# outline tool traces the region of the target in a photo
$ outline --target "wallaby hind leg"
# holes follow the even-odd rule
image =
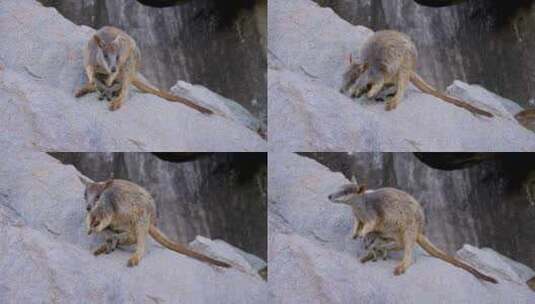
[[[148,218],[144,218],[139,221],[136,225],[136,236],[137,242],[135,252],[128,261],[128,267],[132,267],[138,265],[145,252],[145,242],[148,235],[149,228],[150,224],[150,220]]]
[[[395,268],[394,274],[399,275],[404,273],[412,263],[412,253],[414,248],[416,244],[416,238],[417,234],[416,229],[409,229],[404,232],[402,243],[403,242],[404,255],[402,260],[400,264]]]
[[[405,91],[409,82],[410,78],[410,74],[406,71],[403,70],[399,72],[399,73],[396,92],[394,96],[386,102],[385,110],[389,111],[395,109],[403,97]]]

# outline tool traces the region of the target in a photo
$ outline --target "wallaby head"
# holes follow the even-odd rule
[[[362,66],[362,72],[355,85],[356,88],[354,92],[355,92],[357,98],[361,97],[363,94],[367,94],[367,98],[371,98],[378,94],[383,87],[385,82],[386,67],[381,64],[373,64],[364,63]]]
[[[366,190],[366,185],[358,185],[355,178],[353,176],[352,183],[343,185],[335,192],[329,195],[328,198],[331,202],[336,203],[349,204],[354,198],[363,194]]]
[[[113,74],[117,73],[121,64],[121,48],[121,37],[117,36],[112,42],[106,43],[102,38],[97,35],[94,35],[93,38],[98,47],[96,55],[97,62],[101,68],[102,68],[109,74]]]
[[[108,210],[108,206],[96,206],[92,211],[87,214],[86,219],[86,223],[88,234],[89,236],[93,232],[100,232],[106,228],[110,225],[113,219],[113,210]]]
[[[100,182],[92,182],[81,177],[80,178],[81,181],[85,186],[84,198],[86,202],[86,208],[87,212],[91,212],[95,208],[99,202],[101,195],[112,183],[114,179],[110,179],[106,181]]]
[[[350,59],[350,64],[343,76],[343,81],[344,85],[341,89],[340,92],[350,97],[349,95],[352,94],[352,90],[350,90],[354,85],[355,83],[365,71],[366,67],[364,64],[362,64],[354,62]]]

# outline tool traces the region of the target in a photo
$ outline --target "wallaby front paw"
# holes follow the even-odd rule
[[[108,252],[108,247],[105,245],[104,245],[100,247],[95,250],[94,250],[93,254],[96,256],[97,256],[104,253],[108,253],[107,250]]]
[[[88,93],[87,92],[84,88],[83,88],[78,89],[75,93],[75,97],[78,98]]]
[[[372,258],[370,254],[366,255],[360,258],[360,262],[363,264],[371,260]]]

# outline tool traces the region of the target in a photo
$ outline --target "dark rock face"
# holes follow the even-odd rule
[[[267,122],[266,63],[266,53],[265,49],[267,4],[266,0],[252,1],[233,1],[233,5],[221,6],[220,1],[207,0],[185,1],[180,5],[162,8],[156,8],[143,5],[135,1],[124,0],[112,1],[41,0],[44,5],[55,7],[63,15],[75,23],[90,26],[97,29],[105,25],[112,25],[123,29],[135,39],[141,49],[142,59],[142,72],[151,82],[159,87],[168,89],[179,80],[202,85],[226,97],[237,101],[262,121]]]
[[[313,153],[304,155],[314,158],[334,171],[342,172],[348,178],[355,174],[359,183],[367,184],[370,189],[388,186],[399,188],[413,195],[424,207],[427,221],[426,230],[433,242],[452,254],[465,243],[481,247],[489,247],[531,267],[535,266],[535,246],[532,242],[535,238],[535,207],[530,207],[522,184],[527,175],[535,170],[535,155],[518,153],[494,154],[486,159],[480,156],[481,161],[472,163],[469,168],[447,171],[434,169],[423,163],[412,153],[356,153],[351,155],[343,153]],[[435,154],[428,154],[428,161]],[[439,156],[435,161],[446,158]],[[459,158],[465,158],[464,152]],[[453,159],[450,154],[449,160]]]
[[[175,158],[170,154],[160,158],[150,153],[52,153],[51,155],[68,164],[72,164],[81,172],[96,181],[106,180],[112,173],[115,178],[127,179],[145,187],[154,196],[158,210],[158,226],[172,238],[185,243],[194,239],[196,235],[201,235],[214,239],[222,239],[262,258],[267,259],[267,214],[266,208],[267,186],[267,158],[265,153],[221,153],[193,155],[189,153],[182,158],[179,153]]]
[[[490,1],[467,1],[458,5],[438,8],[422,6],[413,1],[389,1],[314,0],[319,4],[330,7],[343,18],[353,24],[363,25],[374,30],[395,29],[409,34],[415,42],[419,50],[418,72],[431,83],[443,89],[455,79],[459,79],[469,83],[479,84],[498,94],[515,101],[523,107],[528,106],[528,101],[535,99],[535,53],[531,51],[535,46],[535,8],[532,0]]]

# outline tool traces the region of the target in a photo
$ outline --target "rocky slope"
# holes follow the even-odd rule
[[[385,112],[383,103],[349,99],[338,92],[343,72],[347,66],[349,54],[358,59],[358,51],[365,39],[372,34],[371,30],[360,26],[354,26],[343,20],[330,9],[320,7],[311,0],[298,0],[292,1],[274,0],[269,2],[268,43],[268,80],[270,149],[290,151],[533,151],[535,147],[535,134],[520,126],[512,116],[522,109],[513,102],[492,93],[476,85],[468,85],[456,80],[449,90],[452,94],[493,113],[495,118],[477,117],[463,109],[453,106],[431,96],[422,93],[411,87],[396,110]]]
[[[411,193],[422,205],[426,212],[426,232],[439,247],[453,253],[465,243],[492,248],[503,254],[531,267],[535,267],[535,243],[535,231],[529,227],[535,227],[535,209],[529,202],[524,185],[530,174],[535,171],[535,153],[496,153],[475,154],[469,153],[427,153],[416,156],[412,153],[307,153],[306,156],[311,157],[335,172],[341,172],[348,180],[353,176],[370,188],[395,187]],[[443,168],[450,166],[448,170],[435,169],[428,164]],[[423,164],[422,158],[428,163]]]
[[[241,106],[202,87],[179,82],[174,89],[177,94],[190,98],[214,110],[219,113],[211,116],[203,115],[180,104],[168,102],[152,95],[139,93],[133,89],[122,108],[114,113],[108,110],[106,102],[98,101],[94,93],[79,99],[73,98],[73,92],[84,80],[82,61],[82,50],[94,31],[88,27],[75,25],[60,15],[55,9],[47,8],[32,0],[15,1],[9,0],[0,2],[0,32],[5,42],[0,45],[0,129],[4,131],[0,136],[0,146],[18,146],[49,151],[250,151],[265,150],[266,143],[256,132],[261,124]]]
[[[263,122],[267,121],[266,61],[267,0],[241,0],[217,1],[209,0],[165,1],[177,5],[172,7],[158,8],[140,4],[154,4],[161,1],[144,1],[118,0],[105,2],[95,1],[63,0],[38,0],[46,6],[54,6],[63,16],[77,24],[97,28],[107,25],[112,25],[126,30],[137,42],[142,54],[143,73],[148,79],[164,88],[168,88],[175,84],[177,79],[202,85],[220,94],[238,102]]]
[[[444,89],[455,79],[463,79],[468,82],[476,82],[524,107],[535,107],[535,54],[531,51],[535,46],[535,33],[532,29],[535,25],[535,7],[532,0],[496,1],[456,1],[462,4],[439,8],[422,6],[415,2],[455,2],[453,1],[395,1],[385,0],[363,1],[341,0],[313,0],[318,3],[332,8],[338,15],[352,24],[365,26],[375,30],[388,29],[396,29],[404,32],[415,38],[416,45],[422,50],[419,55],[419,71],[424,78]]]
[[[159,228],[171,238],[184,243],[192,241],[198,235],[224,240],[236,246],[265,259],[267,258],[267,169],[266,154],[249,153],[245,155],[230,153],[197,154],[198,157],[178,163],[160,159],[152,153],[53,153],[54,157],[66,164],[72,164],[84,175],[96,181],[106,180],[111,176],[132,181],[141,185],[153,195],[157,206],[159,217]],[[183,153],[174,154],[170,156],[183,156]]]
[[[213,241],[200,237],[192,243],[193,247],[207,254],[229,261],[234,267],[230,269],[217,268],[165,249],[151,241],[146,255],[138,267],[128,268],[125,263],[131,253],[130,249],[118,250],[109,255],[94,257],[90,251],[99,241],[98,237],[88,236],[84,227],[83,186],[77,177],[81,175],[73,166],[64,165],[47,154],[36,152],[25,152],[15,149],[8,149],[0,161],[0,252],[0,303],[7,303],[245,303],[266,303],[267,283],[258,276],[259,260],[221,241]]]
[[[272,157],[279,161],[269,163],[269,267],[270,295],[274,303],[532,303],[535,299],[535,295],[525,283],[535,272],[528,267],[503,256],[489,248],[480,249],[467,245],[457,252],[463,259],[486,273],[495,277],[499,281],[497,285],[481,282],[465,271],[430,256],[416,249],[413,264],[406,273],[398,277],[393,275],[393,270],[400,259],[400,254],[391,254],[389,260],[361,264],[356,258],[364,253],[360,241],[351,239],[352,215],[349,207],[330,203],[326,197],[340,185],[349,181],[341,174],[335,173],[311,159],[288,153],[274,153]]]

